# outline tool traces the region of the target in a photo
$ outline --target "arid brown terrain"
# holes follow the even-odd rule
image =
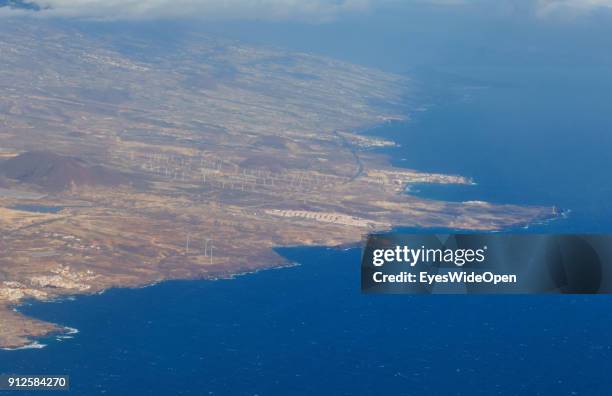
[[[0,347],[18,347],[31,343],[32,337],[62,331],[62,327],[30,319],[12,309],[27,299],[45,300],[81,293],[95,293],[111,287],[132,287],[171,279],[220,277],[288,263],[273,251],[275,247],[298,245],[340,245],[359,241],[365,233],[399,225],[492,230],[551,217],[551,208],[496,205],[480,202],[453,203],[420,199],[402,193],[407,182],[470,183],[466,178],[393,168],[376,148],[393,143],[354,132],[407,114],[400,107],[404,95],[410,94],[410,82],[402,77],[314,55],[246,45],[199,35],[186,36],[164,46],[142,39],[88,34],[42,21],[2,19],[0,33]]]

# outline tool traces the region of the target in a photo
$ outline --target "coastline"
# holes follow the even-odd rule
[[[55,303],[61,303],[75,301],[81,297],[94,296],[102,295],[112,290],[134,290],[150,288],[167,282],[194,281],[209,281],[232,280],[240,277],[252,275],[266,271],[278,270],[296,267],[303,264],[292,261],[286,264],[262,266],[253,270],[248,270],[236,272],[219,272],[218,275],[212,275],[204,277],[200,277],[173,279],[165,279],[140,285],[124,286],[116,286],[89,293],[69,294],[46,300],[29,299],[10,306],[11,310],[20,315],[26,316],[18,309],[24,306]],[[0,351],[6,351],[6,352],[45,348],[51,341],[62,341],[71,339],[81,331],[70,326],[57,324],[52,324],[55,328],[51,329],[45,333],[38,333],[34,335],[25,335],[26,338],[22,344],[4,346],[0,346]],[[40,321],[39,318],[27,316],[29,318]],[[291,245],[283,248],[291,248]],[[47,339],[46,343],[41,343]]]
[[[369,146],[367,139],[377,139],[376,135],[371,133],[372,130],[393,122],[410,122],[410,115],[402,116],[379,117],[383,120],[347,133],[365,137],[365,147],[353,144],[349,148],[353,153],[357,161],[362,165],[361,161],[365,159],[367,166],[366,170],[387,172],[386,177],[390,175],[396,177],[400,180],[400,185],[392,187],[394,196],[411,195],[404,193],[411,182],[401,179],[409,176],[423,182],[420,178],[424,178],[428,184],[451,184],[474,185],[474,180],[459,175],[435,174],[423,172],[406,167],[402,167],[392,164],[393,151],[402,146],[392,140],[390,145],[385,144],[381,147]],[[222,264],[218,264],[213,267],[195,271],[190,269],[178,276],[152,272],[153,279],[133,279],[118,285],[118,281],[112,282],[108,288],[103,284],[94,286],[91,290],[86,289],[77,292],[53,296],[49,301],[62,300],[66,298],[76,298],[81,295],[101,294],[113,288],[134,289],[151,287],[163,282],[177,280],[211,280],[230,279],[272,269],[281,269],[298,265],[298,263],[289,263],[276,252],[273,256],[272,264],[258,264],[258,256],[267,263],[271,256],[267,253],[248,258],[251,262],[233,262]],[[331,235],[324,240],[330,245],[308,243],[296,244],[286,243],[278,245],[274,248],[309,247],[317,246],[324,247],[333,247],[360,246],[363,242],[363,235],[374,230],[353,225],[346,225],[347,230],[335,236]],[[23,345],[11,345],[11,347],[23,347],[31,344],[33,348],[39,348],[41,344],[35,344],[39,340],[51,335],[64,333],[66,328],[50,327],[47,332],[42,334],[38,331],[32,334],[24,334],[28,342],[24,341]],[[379,224],[376,228],[376,232],[383,232],[402,227],[402,221],[391,223],[383,227]],[[188,257],[179,255],[163,259],[170,264],[188,260]],[[430,200],[432,204],[447,206],[450,202]],[[457,230],[469,230],[473,228],[466,226]],[[485,203],[485,211],[491,207],[490,203]],[[22,304],[17,303],[14,307],[18,307]],[[418,226],[422,229],[427,229],[427,227]],[[425,203],[429,200],[420,199]],[[37,303],[41,300],[34,299]],[[309,217],[307,212],[304,216]]]

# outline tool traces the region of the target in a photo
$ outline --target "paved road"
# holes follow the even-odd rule
[[[355,173],[346,183],[353,181],[362,175],[364,170],[364,166],[362,161],[359,156],[357,151],[353,145],[349,142],[348,142],[346,138],[339,134],[337,130],[334,130],[334,134],[341,140],[342,146],[349,150],[353,156],[357,164],[357,169]]]

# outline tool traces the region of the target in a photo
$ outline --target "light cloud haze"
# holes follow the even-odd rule
[[[0,0],[0,5],[8,3],[35,4],[42,9],[35,13],[40,16],[53,16],[108,20],[121,20],[193,18],[208,20],[255,20],[278,21],[291,20],[317,22],[331,21],[347,14],[363,13],[381,7],[400,7],[404,9],[425,4],[429,4],[441,7],[467,5],[484,9],[524,9],[529,14],[545,18],[560,16],[574,16],[587,15],[605,9],[612,10],[612,0],[4,0]],[[1,7],[0,16],[31,13],[31,11]]]
[[[291,20],[324,21],[333,19],[345,13],[363,12],[369,8],[370,0],[39,0],[35,1],[27,0],[22,0],[23,3],[36,3],[41,9],[37,15],[105,19],[144,19],[167,18],[195,18],[221,20],[226,19],[249,20]],[[21,13],[24,11],[12,10]]]
[[[546,16],[559,15],[574,15],[587,14],[604,9],[612,9],[612,0],[537,0],[536,6],[538,15],[546,17]]]

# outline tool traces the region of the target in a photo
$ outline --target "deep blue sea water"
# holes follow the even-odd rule
[[[611,99],[612,82],[609,75],[596,82],[580,74],[565,79],[562,86],[556,78],[534,80],[510,73],[504,81],[504,72],[500,71],[495,80],[433,72],[422,76],[420,101],[426,103],[427,111],[414,113],[410,122],[392,122],[373,129],[369,133],[390,138],[401,144],[400,149],[388,150],[394,165],[429,171],[464,175],[473,178],[477,184],[473,186],[431,185],[414,186],[413,193],[428,198],[456,201],[479,200],[497,203],[554,206],[569,212],[569,217],[547,225],[531,227],[532,231],[589,233],[612,232],[612,179],[609,174],[612,169],[612,119],[599,107]]]
[[[172,282],[137,290],[111,290],[102,295],[81,297],[75,300],[23,307],[23,312],[81,329],[74,339],[58,342],[50,339],[45,349],[0,353],[0,372],[70,374],[73,395],[116,395],[131,394],[154,395],[363,395],[370,394],[419,395],[607,395],[612,386],[609,358],[612,352],[608,297],[398,296],[361,295],[359,291],[359,250],[297,249],[283,251],[291,259],[304,262],[303,266],[262,272],[232,280]]]

